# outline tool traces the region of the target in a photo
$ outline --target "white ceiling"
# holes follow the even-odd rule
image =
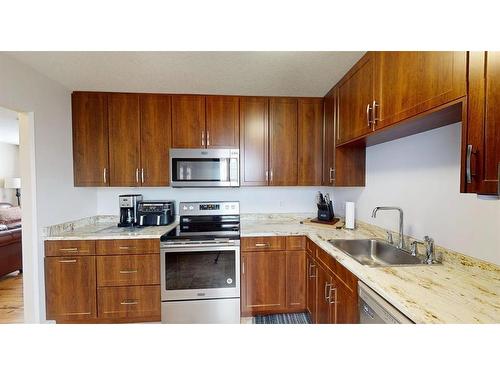
[[[363,54],[363,52],[8,52],[12,56],[71,90],[186,93],[287,96],[324,96],[327,92]]]
[[[8,143],[13,144],[19,145],[19,133],[18,116],[17,112],[13,111],[0,107],[0,142]]]

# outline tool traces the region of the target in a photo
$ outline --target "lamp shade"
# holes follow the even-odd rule
[[[21,187],[21,178],[12,177],[8,177],[4,179],[4,187],[7,188],[16,189],[20,189]]]

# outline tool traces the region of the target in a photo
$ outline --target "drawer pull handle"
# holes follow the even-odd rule
[[[78,261],[75,259],[71,259],[67,260],[59,260],[59,263],[75,263]]]
[[[256,242],[255,247],[270,247],[270,244],[268,243],[257,243]]]
[[[136,273],[139,271],[137,270],[120,270],[119,273],[122,274],[131,274]]]
[[[76,248],[61,248],[60,251],[73,252],[78,252],[78,248],[74,247]]]
[[[133,246],[119,246],[119,249],[124,250],[134,249],[137,247]]]
[[[124,305],[136,305],[140,302],[137,300],[124,300],[119,304]]]

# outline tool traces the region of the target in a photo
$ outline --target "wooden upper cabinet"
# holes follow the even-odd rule
[[[370,120],[371,116],[370,108],[373,104],[374,96],[374,54],[368,51],[355,65],[340,82],[338,86],[339,94],[339,103],[338,105],[339,111],[337,137],[337,143],[342,143],[367,134],[372,131]]]
[[[476,192],[480,194],[500,195],[500,70],[500,52],[470,52],[469,61],[469,80],[467,135],[467,141],[462,150],[463,156],[462,175],[465,182],[466,192]],[[467,156],[468,147],[470,147],[470,157]]]
[[[142,186],[169,186],[169,151],[171,143],[171,97],[167,95],[142,94],[140,98],[141,130],[141,180]]]
[[[172,147],[177,148],[204,148],[206,145],[205,122],[205,96],[191,95],[174,95],[172,98]]]
[[[239,98],[228,96],[206,96],[206,144],[207,148],[239,148]]]
[[[294,98],[270,98],[269,115],[269,184],[275,186],[292,186],[298,184],[297,151],[298,116],[297,112],[298,108],[298,101]]]
[[[240,184],[243,186],[263,186],[268,184],[268,160],[269,156],[268,139],[268,135],[269,129],[268,125],[269,107],[269,102],[268,98],[258,97],[242,97],[240,101]]]
[[[139,104],[139,94],[109,94],[108,104],[109,118],[109,147],[110,169],[110,186],[140,186],[140,137],[141,139]]]
[[[323,168],[322,185],[334,185],[335,151],[335,117],[336,113],[335,108],[337,98],[333,95],[336,88],[330,91],[324,98],[324,111],[323,134]]]
[[[108,138],[108,99],[107,94],[101,93],[96,93],[74,92],[72,96],[73,149],[74,181],[74,186],[109,186],[109,181]]]
[[[323,128],[323,99],[298,99],[298,185],[307,186],[318,186],[322,184]]]
[[[95,256],[77,256],[73,257],[45,257],[45,264],[46,315],[48,320],[85,320],[97,317],[96,296],[96,273]]]
[[[373,115],[376,119],[375,128],[379,129],[398,122],[431,109],[445,104],[466,95],[466,69],[467,59],[466,52],[455,52],[451,51],[445,52],[410,52],[376,52],[376,80],[375,99],[377,106]]]

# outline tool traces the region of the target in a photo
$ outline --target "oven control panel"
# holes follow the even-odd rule
[[[189,215],[193,216],[198,215],[240,215],[239,202],[233,201],[230,202],[180,202],[179,207],[179,213],[181,216],[185,215]]]

